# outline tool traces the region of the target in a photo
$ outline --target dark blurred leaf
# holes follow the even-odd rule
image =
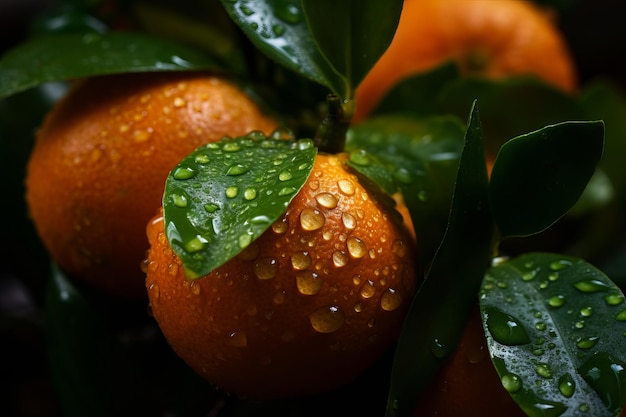
[[[120,33],[113,32],[100,34],[96,33],[51,35],[34,38],[19,45],[5,54],[0,61],[0,98],[8,96],[46,82],[67,80],[75,78],[104,74],[128,72],[167,71],[202,69],[219,69],[219,65],[207,55],[185,45],[140,33]]]
[[[185,158],[172,170],[166,181],[163,203],[166,234],[171,245],[183,262],[188,278],[203,277],[238,254],[270,227],[285,211],[289,203],[305,183],[312,169],[317,151],[311,140],[303,139],[298,141],[269,138],[253,133],[245,137],[229,138],[200,147]]]
[[[397,83],[384,97],[374,111],[373,115],[396,113],[410,114],[416,116],[425,116],[435,114],[438,109],[438,103],[437,98],[447,84],[459,77],[459,71],[457,65],[453,63],[447,63],[431,71],[419,74],[415,76],[407,78]]]
[[[503,145],[496,158],[492,171],[489,189],[491,206],[496,223],[503,238],[515,236],[526,236],[541,232],[558,220],[577,202],[593,174],[603,151],[604,127],[603,122],[563,122],[514,138]]]
[[[53,379],[66,417],[109,416],[106,396],[104,363],[103,362],[102,323],[98,314],[59,268],[56,264],[52,264],[45,302],[46,332],[46,340]]]
[[[314,42],[335,72],[345,79],[345,86],[335,86],[334,90],[343,100],[350,100],[354,98],[354,91],[357,86],[371,69],[390,44],[396,29],[400,16],[403,0],[388,0],[382,3],[378,0],[351,0],[347,1],[325,0],[302,0],[303,7]]]
[[[504,385],[518,404],[528,415],[533,417],[590,415],[611,417],[617,415],[626,398],[626,304],[624,295],[606,275],[581,259],[548,253],[531,253],[493,267],[486,273],[481,292],[480,302],[489,350]]]
[[[394,361],[387,412],[387,416],[410,416],[421,393],[444,359],[454,351],[471,310],[476,304],[480,284],[493,252],[493,220],[489,211],[488,196],[488,181],[481,127],[477,108],[473,106],[470,116],[456,182],[448,226],[443,240],[424,281],[413,300],[401,334]]]
[[[475,99],[479,100],[484,130],[484,139],[488,156],[493,157],[503,143],[512,138],[541,128],[547,125],[572,120],[586,120],[585,114],[576,99],[534,78],[516,77],[498,81],[475,78],[460,78],[447,84],[437,99],[439,112],[450,113],[463,117],[467,109]]]

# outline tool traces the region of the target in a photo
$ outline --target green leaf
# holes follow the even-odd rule
[[[435,116],[418,118],[390,115],[373,117],[351,128],[348,132],[346,150],[352,152],[353,167],[376,181],[392,195],[398,188],[402,193],[406,204],[410,211],[414,227],[418,237],[421,263],[428,264],[440,243],[447,224],[453,190],[464,141],[465,128],[462,122],[454,116]],[[375,164],[367,166],[357,161],[373,155],[386,166],[384,172],[378,175],[370,172]],[[382,178],[383,174],[392,176]]]
[[[340,90],[335,90],[338,95],[345,100],[350,100],[354,98],[354,90],[382,55],[390,44],[396,29],[402,8],[403,0],[388,0],[382,3],[378,0],[350,0],[346,1],[326,0],[303,0],[302,3],[310,29],[318,48],[334,70],[347,82]]]
[[[97,416],[109,416],[106,394],[105,373],[103,361],[104,356],[101,331],[102,323],[97,313],[56,264],[52,264],[50,278],[46,292],[45,307],[45,333],[52,375],[66,417]]]
[[[494,266],[486,274],[482,285],[480,302],[489,350],[496,368],[506,388],[521,408],[531,417],[587,415],[597,417],[616,416],[626,399],[626,304],[623,293],[606,275],[581,259],[550,253],[530,253]]]
[[[416,116],[425,116],[434,114],[438,112],[438,102],[437,98],[447,84],[459,77],[459,73],[458,66],[453,63],[447,63],[430,71],[421,73],[415,76],[409,77],[398,82],[383,98],[372,114],[375,115],[397,113],[410,114]]]
[[[166,233],[173,249],[182,260],[188,277],[195,278],[203,276],[225,263],[243,250],[283,214],[289,203],[306,181],[312,169],[317,150],[309,139],[293,140],[274,139],[253,132],[247,136],[232,139],[226,138],[219,142],[208,144],[191,153],[172,170],[166,181],[163,205]]]
[[[580,104],[576,98],[534,78],[517,76],[501,80],[492,80],[473,77],[461,77],[446,84],[440,93],[435,97],[438,112],[446,114],[454,114],[460,117],[464,117],[466,110],[474,100],[479,100],[484,130],[484,139],[488,156],[494,157],[501,145],[511,138],[539,129],[545,126],[568,120],[588,120]]]
[[[550,126],[512,139],[502,146],[497,156],[492,170],[489,191],[492,211],[503,238],[515,236],[527,236],[543,231],[565,214],[578,200],[594,172],[603,150],[604,124],[599,121],[594,122],[565,122]]]
[[[454,351],[471,310],[476,304],[480,284],[491,258],[493,250],[494,227],[488,204],[488,181],[481,127],[477,107],[472,107],[456,182],[447,231],[424,281],[411,304],[395,354],[386,416],[410,416],[419,396],[444,359]]]
[[[129,72],[165,71],[204,69],[218,69],[219,67],[209,56],[185,45],[140,33],[118,32],[108,33],[77,33],[50,35],[34,38],[19,45],[5,54],[0,61],[0,98],[28,89],[42,83],[105,74]]]
[[[254,45],[267,56],[287,68],[305,77],[325,86],[338,93],[345,87],[345,80],[338,74],[334,70],[318,49],[306,21],[300,0],[221,0],[224,7],[233,20],[249,38]]]

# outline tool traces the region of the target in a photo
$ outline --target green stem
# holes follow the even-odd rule
[[[340,97],[334,94],[327,95],[327,111],[326,115],[319,126],[315,135],[314,142],[321,152],[333,153],[343,152],[345,146],[346,136],[350,124],[352,113],[347,105],[344,107]]]

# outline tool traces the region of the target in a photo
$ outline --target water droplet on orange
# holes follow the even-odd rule
[[[360,239],[352,236],[347,239],[347,246],[349,254],[353,257],[358,259],[364,257],[367,253],[367,248],[364,242]]]
[[[309,271],[304,271],[296,274],[296,282],[297,288],[300,293],[304,295],[314,295],[318,294],[321,290],[323,285],[323,281],[316,272]]]
[[[388,288],[383,294],[381,298],[381,308],[386,311],[392,311],[398,308],[402,303],[402,297],[400,293],[392,288]]]
[[[309,315],[309,321],[314,330],[321,333],[331,333],[340,329],[345,324],[345,315],[342,309],[338,306],[333,305],[320,308],[316,310]]]
[[[298,270],[304,270],[310,267],[312,261],[310,256],[308,252],[304,251],[299,251],[292,254],[291,258],[291,262],[293,269]]]
[[[325,208],[332,209],[336,207],[338,203],[338,198],[334,195],[331,193],[326,192],[318,194],[315,198],[319,205]]]
[[[325,218],[323,214],[316,209],[310,208],[304,208],[300,214],[300,223],[302,228],[306,231],[314,231],[319,229],[323,227],[325,223]]]
[[[271,257],[263,257],[258,260],[255,264],[254,271],[258,279],[265,280],[274,278],[278,272],[278,264],[277,260]]]

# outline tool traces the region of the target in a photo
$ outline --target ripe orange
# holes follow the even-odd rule
[[[52,257],[70,275],[89,282],[110,293],[126,296],[145,296],[144,277],[140,265],[148,248],[145,225],[161,204],[164,183],[168,173],[183,157],[202,144],[220,139],[226,135],[241,135],[253,130],[272,131],[278,124],[263,114],[255,103],[235,84],[222,77],[206,73],[177,72],[129,74],[96,77],[78,81],[67,95],[55,105],[41,127],[28,164],[26,177],[27,199],[31,217],[42,240]]]
[[[147,233],[151,246],[145,266],[147,287],[152,312],[171,347],[188,365],[213,384],[238,395],[261,399],[301,396],[332,389],[348,383],[374,363],[395,341],[416,285],[415,244],[400,215],[389,203],[390,199],[368,189],[346,165],[347,155],[318,154],[310,177],[279,220],[240,254],[204,277],[194,280],[185,278],[180,259],[174,254],[165,236],[163,218],[158,216],[147,226]]]
[[[356,105],[355,122],[364,119],[391,88],[403,78],[431,69],[453,59],[459,66],[462,73],[468,76],[483,76],[493,79],[516,75],[533,75],[557,87],[569,92],[575,90],[577,81],[574,63],[565,40],[551,16],[529,1],[520,0],[405,0],[397,30],[390,46],[356,90]]]

